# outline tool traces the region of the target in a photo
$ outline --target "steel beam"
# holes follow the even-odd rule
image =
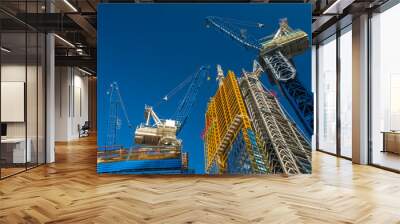
[[[96,71],[96,68],[97,62],[95,57],[87,56],[55,56],[55,65],[58,66],[70,66],[83,67],[87,67],[94,71]]]

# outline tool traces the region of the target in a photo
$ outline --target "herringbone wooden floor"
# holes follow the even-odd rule
[[[7,179],[0,181],[0,223],[179,223],[386,223],[400,223],[400,175],[368,166],[351,165],[351,162],[318,152],[313,154],[313,174],[288,177],[273,176],[229,177],[213,177],[193,176],[189,177],[169,176],[135,176],[97,175],[95,165],[96,157],[95,138],[91,137],[80,141],[57,145],[57,163],[40,167]]]

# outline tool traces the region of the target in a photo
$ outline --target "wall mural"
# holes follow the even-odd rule
[[[311,173],[311,138],[313,131],[313,96],[311,90],[311,5],[287,4],[100,4],[98,11],[98,144],[97,173],[144,174],[280,174],[290,175]]]

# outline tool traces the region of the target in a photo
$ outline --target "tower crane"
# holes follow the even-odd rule
[[[189,85],[184,96],[178,105],[176,110],[171,119],[160,119],[151,106],[145,105],[145,122],[140,124],[135,131],[135,143],[138,144],[158,146],[172,146],[181,147],[181,140],[177,138],[177,136],[184,126],[190,114],[192,108],[195,102],[201,86],[206,78],[208,78],[209,68],[208,66],[201,66],[194,74],[185,80],[166,95],[163,97],[163,101],[167,101],[180,90]]]
[[[132,129],[132,125],[130,121],[127,113],[126,108],[121,96],[118,84],[117,82],[110,83],[110,87],[107,93],[109,96],[109,106],[110,104],[107,132],[107,138],[106,142],[107,146],[112,146],[116,145],[117,137],[117,133],[118,131],[121,127],[122,122],[120,117],[119,116],[119,109],[121,109],[124,117],[127,123],[129,129]]]
[[[247,28],[263,29],[266,25],[256,22],[249,22],[232,19],[213,16],[208,16],[206,19],[206,27],[212,27],[227,35],[247,49],[255,50],[257,53],[257,62],[261,67],[263,71],[267,73],[272,81],[277,84],[280,90],[287,99],[300,119],[302,123],[308,138],[310,138],[313,132],[313,98],[312,93],[305,88],[296,75],[296,70],[291,59],[295,56],[301,54],[309,48],[308,34],[301,30],[294,30],[289,26],[286,18],[280,20],[279,28],[276,33],[260,38],[256,38],[247,32]]]

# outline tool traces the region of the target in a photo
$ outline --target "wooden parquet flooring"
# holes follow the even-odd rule
[[[274,176],[252,176],[216,177],[194,176],[185,177],[177,176],[137,176],[97,175],[95,166],[96,158],[95,137],[90,137],[79,141],[61,144],[57,144],[56,163],[40,167],[0,181],[0,223],[222,223],[375,223],[400,223],[400,175],[368,166],[351,165],[351,162],[318,152],[313,153],[313,174],[288,177]]]

